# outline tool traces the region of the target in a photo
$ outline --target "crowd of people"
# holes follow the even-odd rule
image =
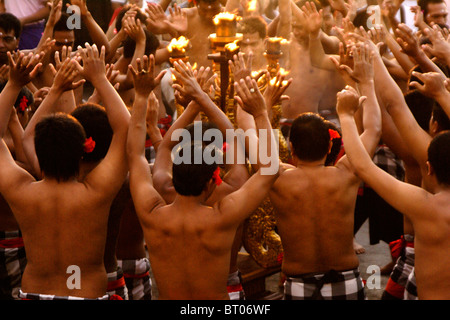
[[[450,34],[447,24],[447,4],[442,0],[421,0],[410,9],[414,16],[413,26],[405,24],[403,0],[358,1],[354,0],[211,0],[177,1],[1,0],[0,5],[0,285],[0,299],[55,300],[90,299],[113,300],[152,300],[153,277],[160,300],[246,300],[237,258],[241,250],[244,222],[268,196],[274,209],[277,230],[283,247],[281,267],[285,300],[366,300],[358,257],[365,249],[355,241],[355,234],[368,218],[370,223],[370,243],[388,242],[393,261],[381,270],[390,276],[381,300],[437,300],[450,299],[450,188]],[[233,117],[220,106],[221,82],[209,37],[216,32],[214,17],[223,11],[237,15],[238,51],[228,60]],[[270,38],[283,38],[278,72],[269,71],[265,48]],[[170,42],[183,36],[189,41],[185,59],[171,60]],[[276,172],[264,171],[275,166],[249,148],[256,142],[277,159]],[[279,139],[284,139],[289,152],[288,160],[278,156]],[[207,138],[210,128],[222,133],[222,143]],[[221,161],[198,160],[195,156],[209,153]],[[180,131],[188,132],[192,138],[180,141]],[[379,17],[367,8],[378,7]],[[230,130],[239,138],[228,139]]]

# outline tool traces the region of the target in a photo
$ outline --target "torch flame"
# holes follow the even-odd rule
[[[169,52],[174,52],[172,51],[177,50],[183,53],[185,52],[187,47],[190,41],[183,36],[182,36],[177,39],[175,38],[172,39],[167,48]]]
[[[222,12],[214,16],[213,20],[215,25],[218,25],[220,21],[220,20],[224,20],[233,21],[235,18],[236,20],[236,15],[232,13],[226,12]]]
[[[236,41],[229,43],[225,45],[225,49],[229,51],[230,52],[232,52],[238,49],[240,47],[237,44],[238,40],[234,40]]]

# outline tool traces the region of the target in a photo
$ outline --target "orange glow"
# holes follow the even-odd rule
[[[182,36],[177,39],[175,38],[172,39],[167,48],[170,53],[177,51],[181,53],[185,53],[186,51],[186,49],[190,41],[183,36]]]

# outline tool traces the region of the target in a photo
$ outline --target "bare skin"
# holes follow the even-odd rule
[[[229,270],[231,249],[238,226],[260,203],[278,175],[267,175],[255,174],[238,190],[217,201],[212,207],[205,204],[216,187],[213,177],[209,180],[199,196],[184,196],[177,194],[173,202],[167,205],[153,187],[151,174],[148,170],[141,143],[145,137],[145,129],[140,120],[146,111],[141,108],[134,108],[129,131],[128,148],[128,160],[130,164],[130,185],[133,198],[149,249],[149,256],[161,299],[229,299],[226,287]],[[192,69],[186,69],[187,66],[175,64],[177,79],[183,79],[183,86],[176,87],[185,94],[190,92],[194,100],[177,121],[190,117],[189,112],[196,114],[200,111],[198,107],[218,109],[198,84],[192,74]],[[251,111],[258,125],[268,128],[270,126],[265,105],[259,104],[259,109]],[[147,77],[147,72],[134,73],[138,80]],[[269,137],[269,146],[273,137]]]
[[[0,145],[2,175],[8,183],[2,183],[0,187],[2,193],[10,205],[20,227],[27,250],[28,263],[22,279],[22,291],[29,293],[51,294],[61,296],[75,296],[87,298],[97,298],[105,295],[107,280],[103,259],[110,207],[125,178],[127,167],[124,157],[124,151],[129,115],[127,110],[105,76],[104,51],[99,55],[96,47],[89,47],[81,52],[84,64],[84,69],[74,61],[65,63],[60,75],[55,76],[55,82],[47,97],[47,101],[56,101],[63,91],[76,87],[72,82],[78,73],[90,80],[101,93],[106,106],[114,105],[107,113],[114,133],[110,148],[104,160],[93,169],[81,183],[76,176],[65,182],[59,182],[54,178],[43,175],[43,179],[39,181],[15,164],[4,144]],[[81,289],[70,289],[67,284],[67,267],[74,265],[80,267]],[[46,107],[45,99],[41,107],[44,111]],[[115,175],[110,174],[113,167]]]

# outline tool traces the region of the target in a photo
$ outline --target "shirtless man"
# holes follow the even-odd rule
[[[226,287],[229,270],[231,249],[236,231],[239,225],[261,202],[278,175],[261,175],[261,171],[254,175],[238,190],[218,200],[212,207],[204,204],[220,181],[217,164],[207,165],[204,161],[201,165],[181,164],[173,166],[173,180],[177,195],[172,204],[166,206],[164,201],[152,186],[152,178],[144,155],[145,127],[143,120],[145,116],[145,103],[140,108],[133,109],[132,119],[129,130],[128,149],[128,160],[130,164],[130,183],[133,199],[149,248],[149,256],[161,299],[229,299]],[[192,74],[192,70],[183,64],[175,64],[177,79],[184,78],[183,85],[176,88],[186,94],[191,95],[194,100],[177,121],[192,117],[189,113],[197,114],[201,110],[218,110],[214,104],[198,84]],[[259,128],[269,129],[270,125],[264,103],[247,107],[247,111],[253,115]],[[144,78],[149,76],[144,72],[140,72],[136,77]],[[271,147],[273,136],[269,134],[267,144]],[[193,185],[201,177],[204,183],[196,183],[195,191]],[[223,122],[229,120],[222,115]],[[231,142],[230,149],[235,144]]]
[[[333,135],[323,118],[313,113],[304,113],[293,121],[290,133],[290,142],[294,166],[288,165],[275,183],[269,195],[277,214],[277,225],[284,251],[282,270],[287,277],[285,284],[285,299],[364,299],[364,292],[358,269],[359,261],[353,248],[353,218],[357,192],[360,182],[347,158],[343,156],[334,166],[325,166],[325,161],[332,145]],[[355,70],[359,72],[360,90],[367,98],[364,107],[364,130],[362,137],[366,149],[372,156],[378,143],[381,130],[381,122],[380,113],[373,87],[373,71],[370,59],[362,46],[355,51]],[[358,104],[358,96],[355,90],[349,90],[348,96],[341,103]],[[352,290],[344,284],[343,278],[352,283]],[[333,292],[339,292],[340,296],[333,296]]]
[[[282,109],[284,118],[290,121],[294,119],[300,114],[304,112],[312,112],[317,113],[319,110],[319,104],[323,96],[327,94],[324,84],[328,83],[329,75],[328,71],[314,67],[311,63],[309,45],[309,33],[304,15],[293,12],[297,8],[291,8],[291,0],[279,0],[280,16],[280,22],[278,28],[278,35],[291,41],[284,53],[284,68],[289,71],[289,75],[293,80],[292,84],[285,93],[291,98],[283,102]]]
[[[0,189],[11,207],[21,228],[27,253],[28,263],[23,276],[21,298],[45,299],[70,296],[89,299],[108,298],[106,294],[107,277],[103,262],[108,217],[111,203],[122,185],[126,175],[127,168],[124,150],[129,117],[128,111],[113,87],[106,78],[104,60],[105,50],[99,53],[96,47],[88,47],[80,52],[83,59],[83,68],[74,61],[69,61],[70,66],[55,77],[55,83],[46,98],[54,100],[63,91],[74,87],[71,82],[78,72],[95,86],[101,93],[113,132],[113,137],[108,153],[98,166],[88,174],[83,182],[77,181],[79,166],[86,138],[82,126],[72,117],[60,113],[44,119],[36,125],[36,152],[44,178],[38,182],[29,174],[15,165],[3,143],[0,147],[1,174],[4,178],[0,184]],[[68,273],[75,271],[77,280],[68,285]],[[57,141],[49,137],[60,137],[64,135],[65,139]],[[4,114],[11,111],[2,109]],[[93,212],[97,218],[92,219]]]
[[[360,177],[393,206],[404,214],[408,216],[413,225],[415,236],[415,270],[418,299],[423,300],[446,300],[450,298],[450,271],[448,267],[450,260],[448,253],[450,248],[450,194],[449,189],[450,181],[448,176],[450,135],[448,131],[439,134],[432,139],[427,150],[427,162],[428,171],[424,177],[434,185],[430,192],[425,189],[399,181],[378,168],[373,162],[361,145],[357,132],[353,117],[356,110],[355,106],[339,104],[338,113],[341,121],[344,140],[348,157]]]

